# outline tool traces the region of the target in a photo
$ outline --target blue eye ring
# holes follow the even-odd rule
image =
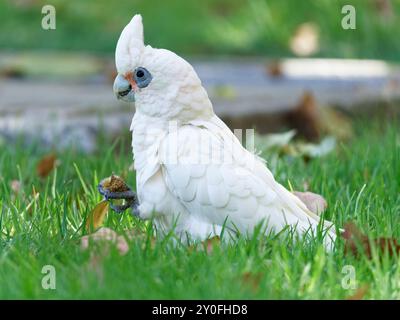
[[[148,86],[152,80],[152,76],[151,74],[146,68],[142,67],[139,67],[135,69],[134,74],[134,79],[136,83],[139,88],[144,88]]]

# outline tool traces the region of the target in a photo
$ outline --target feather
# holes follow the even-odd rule
[[[132,68],[137,62],[144,48],[143,37],[143,30],[142,19],[141,15],[135,15],[127,26],[123,30],[117,43],[115,58],[116,66],[119,73],[124,74],[133,70]]]

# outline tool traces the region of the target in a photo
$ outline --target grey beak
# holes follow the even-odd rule
[[[124,101],[131,102],[135,101],[135,98],[134,93],[130,84],[129,81],[125,79],[122,75],[118,74],[114,81],[113,90],[118,100],[119,99],[120,99]]]

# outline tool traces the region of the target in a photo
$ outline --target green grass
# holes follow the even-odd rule
[[[370,287],[365,298],[400,298],[400,266],[398,257],[385,257],[369,260],[364,257],[358,259],[344,255],[342,239],[338,241],[336,251],[327,254],[318,242],[292,244],[289,239],[257,236],[250,240],[240,239],[236,245],[217,246],[212,253],[190,250],[184,245],[172,246],[170,240],[158,241],[154,246],[150,245],[150,226],[126,214],[120,216],[109,212],[104,225],[122,233],[128,229],[137,228],[148,232],[146,237],[129,240],[130,251],[122,257],[114,248],[94,268],[91,256],[102,249],[96,246],[90,251],[81,251],[78,240],[84,233],[84,222],[87,215],[100,199],[96,186],[100,178],[107,176],[112,172],[125,175],[130,184],[134,186],[134,173],[128,171],[131,161],[130,151],[126,149],[126,142],[122,139],[109,148],[103,140],[96,155],[84,155],[72,149],[57,155],[61,163],[44,181],[36,176],[35,165],[45,152],[36,145],[12,145],[4,143],[0,146],[0,231],[0,299],[21,298],[76,298],[173,298],[308,299],[342,299],[352,294],[355,290],[344,290],[341,285],[343,277],[342,268],[346,265],[354,265],[358,287],[366,284]],[[310,189],[325,196],[329,204],[326,216],[341,226],[348,220],[355,221],[369,236],[393,236],[400,239],[400,136],[397,123],[363,122],[356,123],[356,137],[351,141],[338,147],[336,151],[323,158],[306,163],[301,158],[282,158],[272,169],[277,179],[287,186],[289,180],[295,189],[301,190],[304,182],[309,183]],[[44,290],[41,286],[42,276],[41,270],[44,265],[53,265],[56,269],[56,290]],[[11,181],[16,179],[23,182],[17,196],[10,188]],[[41,194],[29,211],[26,206],[33,200],[32,188]],[[243,280],[247,272],[251,272],[250,280]]]
[[[45,0],[21,1],[4,0],[0,2],[0,49],[16,50],[37,49],[71,50],[113,53],[117,39],[122,29],[136,12],[144,16],[146,42],[153,46],[170,49],[181,55],[196,54],[205,55],[236,54],[278,56],[292,56],[288,42],[298,26],[305,22],[311,22],[317,25],[320,33],[320,50],[315,55],[327,57],[364,58],[377,58],[399,60],[400,43],[395,36],[400,27],[400,1],[392,1],[392,18],[380,14],[375,5],[376,1],[354,0],[310,0],[296,1],[295,5],[292,0],[209,0],[197,1],[175,0],[164,1],[130,0],[121,0],[116,3],[107,0],[75,1],[54,0],[50,3],[55,6],[57,14],[57,30],[48,31],[41,29],[41,7],[49,2]],[[341,26],[342,15],[341,9],[344,4],[352,4],[356,9],[357,30],[343,30]]]

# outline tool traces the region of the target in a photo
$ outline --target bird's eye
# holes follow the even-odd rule
[[[135,71],[134,73],[134,77],[138,87],[140,88],[144,88],[148,86],[150,83],[152,79],[152,77],[150,73],[146,68],[142,67],[138,67]]]
[[[142,78],[144,75],[144,74],[143,70],[138,70],[136,73],[136,74],[138,78]]]

